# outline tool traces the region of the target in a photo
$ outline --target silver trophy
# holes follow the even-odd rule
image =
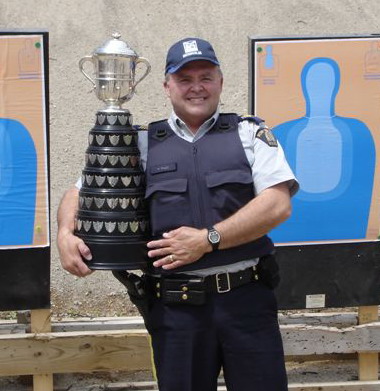
[[[137,85],[149,74],[151,68],[149,62],[144,58],[138,56],[120,37],[120,33],[113,33],[113,38],[107,41],[91,55],[83,57],[79,62],[79,69],[93,85],[97,97],[105,103],[106,107],[97,112],[95,125],[89,132],[88,147],[86,151],[86,164],[82,174],[82,187],[79,194],[79,206],[77,216],[75,233],[84,240],[91,250],[93,256],[92,261],[85,261],[91,269],[120,270],[143,269],[147,262],[146,245],[149,235],[149,220],[144,198],[145,190],[145,176],[140,164],[140,155],[138,147],[138,133],[144,130],[132,125],[132,116],[128,110],[122,108],[122,104],[133,98]],[[94,77],[89,76],[84,67],[86,62],[92,62]],[[137,65],[142,63],[146,67],[141,77],[136,79]]]
[[[133,97],[137,85],[147,76],[150,71],[151,67],[147,59],[140,57],[130,48],[126,42],[120,40],[121,35],[116,32],[112,34],[113,39],[107,41],[90,56],[84,56],[79,62],[79,68],[86,78],[92,83],[98,98],[106,103],[106,107],[105,111],[111,112],[118,111],[127,111],[121,109],[121,105],[129,100]],[[91,62],[94,68],[95,78],[91,78],[84,70],[84,63]],[[143,63],[146,67],[145,71],[141,77],[137,80],[135,75],[137,64]]]

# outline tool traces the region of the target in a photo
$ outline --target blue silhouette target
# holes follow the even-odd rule
[[[10,119],[0,119],[0,245],[29,245],[33,243],[35,211],[36,193],[37,167],[37,159],[35,146],[32,138],[28,131],[20,122]]]
[[[365,239],[366,235],[372,195],[376,154],[375,145],[370,130],[361,120],[340,116],[335,114],[335,101],[340,85],[340,73],[338,64],[330,58],[315,58],[306,63],[301,74],[301,81],[306,107],[306,112],[304,117],[289,121],[274,127],[274,133],[283,147],[288,160],[300,183],[300,191],[293,197],[293,213],[290,219],[271,232],[272,239],[277,243],[286,242]]]

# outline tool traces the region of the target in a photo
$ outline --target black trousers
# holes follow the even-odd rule
[[[213,293],[208,295],[206,304],[199,306],[184,304],[164,305],[160,299],[154,299],[149,316],[149,331],[151,335],[155,363],[160,391],[216,391],[218,374],[222,368],[228,391],[287,391],[287,382],[282,343],[277,317],[277,306],[273,291],[260,282],[254,282],[222,294]]]

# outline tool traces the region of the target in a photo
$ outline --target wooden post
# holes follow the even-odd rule
[[[31,333],[46,333],[51,332],[51,313],[50,309],[41,309],[37,310],[31,310]],[[53,391],[53,374],[44,374],[42,375],[33,375],[33,391]]]
[[[378,376],[379,360],[378,361],[379,353],[358,353],[359,375],[359,379],[364,381],[369,380],[378,380]],[[359,317],[359,324],[369,323],[378,321],[378,306],[361,306],[358,313]]]

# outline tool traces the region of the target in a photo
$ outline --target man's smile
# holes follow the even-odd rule
[[[207,98],[205,97],[190,97],[186,99],[190,100],[193,103],[200,103],[204,102]]]

